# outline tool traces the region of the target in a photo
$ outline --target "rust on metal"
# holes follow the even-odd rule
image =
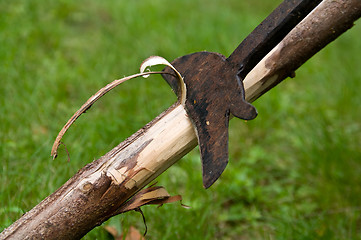
[[[207,188],[213,184],[221,174],[225,168],[228,162],[228,126],[230,114],[245,120],[251,120],[257,116],[257,112],[255,108],[244,100],[244,91],[241,81],[237,75],[238,69],[229,63],[223,55],[217,53],[203,52],[199,52],[182,57],[175,61],[177,70],[181,72],[186,84],[187,92],[185,107],[189,117],[196,128],[203,166],[203,184]],[[182,64],[183,60],[185,64]]]
[[[171,64],[182,74],[187,90],[185,108],[196,130],[202,160],[203,184],[205,188],[210,187],[221,175],[228,163],[228,130],[230,114],[242,119],[249,120],[254,119],[257,115],[256,109],[250,104],[245,101],[243,79],[256,64],[274,47],[314,8],[319,4],[322,0],[285,0],[242,42],[228,58],[218,53],[206,52],[198,52],[175,59]],[[162,75],[179,97],[180,93],[176,78],[167,74]],[[166,67],[165,72],[170,73],[170,69]]]

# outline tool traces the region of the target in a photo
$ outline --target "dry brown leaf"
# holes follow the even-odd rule
[[[104,229],[110,234],[115,238],[113,239],[117,239],[117,238],[119,235],[117,229],[115,227],[111,226],[107,225],[109,226],[104,226]]]
[[[145,238],[135,227],[131,226],[130,226],[129,230],[125,233],[119,234],[115,227],[111,226],[105,226],[104,228],[108,233],[112,235],[112,237],[116,240],[145,240]]]
[[[117,240],[145,240],[145,238],[135,227],[131,226],[130,226],[129,230],[125,236],[125,239],[123,234],[121,235],[119,235],[121,236],[115,239]]]
[[[145,230],[144,237],[147,231],[147,227],[145,217],[141,209],[142,206],[147,205],[158,205],[158,208],[164,204],[179,201],[181,202],[182,198],[181,195],[172,196],[166,191],[164,187],[160,186],[155,186],[154,187],[155,183],[147,188],[142,190],[137,193],[117,210],[116,214],[119,214],[134,210],[141,214],[144,222]],[[112,227],[108,232],[114,236]],[[190,208],[184,205],[181,203],[181,207]]]

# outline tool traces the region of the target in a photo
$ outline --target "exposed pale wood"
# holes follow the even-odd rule
[[[54,193],[45,199],[8,228],[0,234],[0,239],[79,239],[92,229],[118,213],[121,206],[133,195],[196,146],[196,135],[183,107],[179,105],[174,105],[125,141],[99,159],[87,165]],[[251,71],[244,81],[246,97],[249,101],[253,101],[288,76],[314,54],[338,36],[351,27],[354,21],[361,16],[361,1],[357,0],[325,0],[273,50]]]
[[[2,233],[0,239],[11,236],[15,239],[25,239],[29,236],[35,239],[78,239],[93,228],[112,216],[117,214],[121,205],[135,193],[142,188],[197,145],[194,130],[186,115],[184,108],[180,105],[174,105],[165,112],[118,146],[101,158],[89,164],[82,169],[63,186],[54,193],[48,197]]]

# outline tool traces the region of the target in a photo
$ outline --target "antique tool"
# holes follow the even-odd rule
[[[250,104],[245,101],[243,79],[262,58],[273,48],[308,14],[322,1],[319,0],[285,0],[242,42],[228,58],[218,53],[206,52],[198,52],[175,59],[172,64],[183,76],[187,91],[185,108],[196,130],[201,155],[203,172],[203,184],[205,188],[209,187],[220,177],[228,162],[228,127],[231,114],[236,117],[246,120],[254,119],[257,115],[256,109]],[[175,92],[179,95],[177,79],[168,74],[163,76]],[[170,72],[169,68],[164,71]]]
[[[207,95],[212,91],[225,93],[234,92],[235,99],[220,94],[218,101],[224,102],[224,106],[215,109],[226,113],[226,117],[218,113],[224,123],[232,112],[239,117],[252,118],[255,110],[244,102],[244,94],[247,100],[252,101],[289,76],[312,56],[353,26],[355,21],[361,17],[361,0],[323,0],[318,6],[311,10],[317,3],[313,1],[286,1],[282,3],[278,14],[272,13],[273,17],[267,18],[271,21],[264,21],[234,52],[228,59],[219,54],[209,53],[196,53],[176,59],[173,64],[182,74],[186,83],[188,102],[184,104],[175,104],[141,129],[100,158],[88,164],[80,170],[61,187],[24,215],[0,234],[0,239],[79,239],[92,229],[122,211],[127,204],[134,203],[134,195],[196,146],[197,139],[194,129],[200,134],[201,130],[197,126],[197,116],[187,105],[201,103],[195,107],[205,115],[199,115],[198,119],[207,121],[204,126],[205,132],[212,124],[211,108],[218,105]],[[218,179],[216,174],[210,175],[206,172],[206,187],[211,185],[212,181]],[[202,149],[214,150],[208,143],[198,139]],[[165,77],[176,92],[177,90],[175,79]],[[211,164],[220,160],[208,154]],[[236,86],[238,89],[222,90],[225,86]],[[294,26],[308,11],[312,11],[300,22]],[[237,107],[237,100],[244,108]],[[223,148],[223,153],[227,155],[227,149]],[[195,103],[191,96],[197,96]],[[191,117],[196,129],[188,118]],[[197,85],[201,86],[205,89],[197,89]],[[207,81],[215,84],[210,86]],[[223,139],[223,145],[228,143]],[[288,29],[293,29],[287,34]],[[216,169],[218,174],[222,172]],[[190,87],[193,83],[194,89]]]

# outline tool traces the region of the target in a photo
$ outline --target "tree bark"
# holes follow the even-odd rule
[[[46,198],[0,234],[0,239],[79,239],[92,229],[98,226],[111,217],[120,213],[121,206],[136,193],[158,176],[197,145],[196,135],[192,125],[182,105],[175,104],[133,135],[99,159],[87,165],[55,192]],[[361,17],[361,0],[325,0],[287,35],[247,76],[244,80],[246,99],[251,102],[255,100],[284,79],[293,75],[294,71],[317,52],[344,32],[353,26],[354,21]]]

